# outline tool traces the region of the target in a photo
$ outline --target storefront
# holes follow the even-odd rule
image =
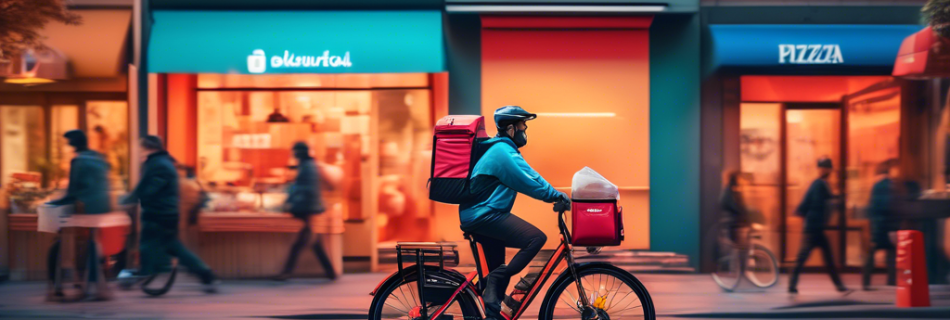
[[[110,184],[115,195],[128,192],[130,175],[128,85],[127,66],[131,49],[130,29],[133,9],[129,8],[76,8],[71,10],[82,18],[80,26],[49,22],[41,33],[49,49],[30,51],[5,63],[0,86],[0,154],[0,180],[2,184],[2,207],[5,216],[0,221],[0,277],[9,270],[10,278],[16,280],[45,279],[45,256],[54,236],[36,232],[36,206],[48,197],[58,197],[66,187],[73,152],[61,135],[69,130],[80,129],[87,132],[91,149],[101,152],[111,165]]]
[[[607,250],[644,250],[676,253],[685,267],[698,261],[698,228],[699,62],[699,36],[698,1],[665,1],[661,3],[641,1],[617,1],[610,4],[580,5],[573,3],[524,3],[447,1],[447,38],[449,53],[450,112],[454,114],[483,114],[489,121],[495,109],[505,105],[518,105],[538,114],[540,118],[529,123],[529,144],[520,150],[529,164],[558,190],[569,191],[573,174],[585,166],[592,167],[621,188],[626,239],[620,247]],[[512,212],[534,224],[548,235],[547,249],[556,246],[557,226],[550,205],[525,197],[517,201]],[[461,241],[456,207],[436,204],[440,238]],[[489,134],[494,134],[493,123],[488,123]]]
[[[499,105],[518,104],[545,115],[545,121],[532,124],[532,147],[524,150],[534,166],[560,189],[569,189],[572,174],[584,166],[593,166],[622,186],[627,209],[625,249],[646,249],[687,254],[691,263],[698,258],[698,204],[699,82],[699,37],[698,0],[676,0],[659,5],[643,1],[591,6],[564,4],[541,6],[506,3],[473,4],[454,1],[413,1],[381,7],[375,2],[311,4],[282,0],[269,4],[244,2],[227,5],[201,5],[169,0],[151,2],[141,33],[148,47],[137,56],[146,75],[139,74],[138,115],[141,131],[164,136],[178,161],[197,170],[197,177],[216,198],[199,218],[199,252],[227,277],[249,277],[273,274],[292,238],[293,221],[280,212],[281,186],[292,173],[288,147],[294,140],[307,140],[327,171],[339,175],[339,186],[325,195],[332,208],[319,222],[328,233],[343,233],[329,245],[339,247],[348,270],[373,270],[396,240],[462,240],[456,207],[434,204],[425,198],[432,123],[444,114],[490,114]],[[545,204],[522,200],[516,210],[551,235],[557,230]],[[571,159],[560,156],[564,148],[582,150],[592,157]]]
[[[428,241],[432,206],[425,189],[431,153],[431,130],[436,118],[447,113],[445,65],[441,10],[355,11],[202,11],[154,10],[147,51],[150,93],[149,132],[165,137],[168,148],[180,163],[196,171],[196,178],[212,198],[200,214],[193,242],[201,256],[224,277],[265,277],[278,273],[300,224],[282,211],[287,183],[296,175],[290,147],[299,140],[309,145],[327,183],[323,196],[328,210],[314,221],[314,231],[321,235],[338,270],[375,270],[378,244],[398,240]],[[304,255],[299,275],[322,275],[312,257]]]
[[[912,162],[917,152],[908,143],[914,127],[926,120],[915,111],[921,93],[908,82],[890,76],[897,45],[908,35],[920,29],[919,25],[865,25],[831,24],[796,25],[741,24],[709,24],[707,28],[706,54],[708,75],[704,85],[704,122],[721,131],[706,147],[704,168],[716,170],[703,176],[714,181],[704,185],[704,225],[711,227],[720,214],[716,201],[722,182],[721,173],[737,170],[743,173],[750,184],[742,190],[746,205],[752,210],[754,219],[765,226],[761,242],[776,254],[782,267],[788,267],[794,262],[801,239],[802,220],[793,213],[809,184],[818,176],[816,162],[821,157],[831,157],[836,169],[829,182],[835,194],[843,196],[831,217],[826,232],[831,242],[836,264],[855,271],[862,265],[869,245],[867,221],[863,216],[880,163],[899,158],[903,173],[915,179],[923,174]],[[822,265],[821,259],[815,252],[805,267]]]

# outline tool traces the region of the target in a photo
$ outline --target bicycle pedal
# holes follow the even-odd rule
[[[505,304],[502,304],[501,309],[501,315],[503,316],[507,319],[510,319],[512,314],[515,312]],[[501,319],[501,320],[505,320],[506,319]]]
[[[521,278],[515,287],[516,290],[527,291],[531,289],[536,281],[540,277],[540,273],[531,273]]]
[[[523,302],[516,299],[511,296],[507,296],[507,294],[504,300],[504,305],[509,307],[512,310],[519,310]]]

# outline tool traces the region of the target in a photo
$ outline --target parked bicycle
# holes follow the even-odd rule
[[[398,270],[381,282],[371,294],[374,298],[369,311],[369,319],[440,319],[485,319],[485,311],[480,294],[487,267],[479,244],[466,234],[475,257],[476,271],[464,275],[458,271],[445,268],[447,264],[458,263],[458,254],[454,244],[440,243],[398,243],[397,248],[397,258]],[[542,300],[539,319],[582,319],[586,320],[632,318],[655,319],[654,305],[648,291],[636,277],[628,272],[610,264],[602,262],[577,263],[574,258],[570,235],[564,219],[564,210],[557,213],[561,242],[536,278],[529,275],[519,283],[512,295],[523,295],[520,304],[512,308],[509,320],[519,319],[545,284],[556,271],[563,260],[567,260],[566,266],[552,284]],[[416,263],[406,268],[406,263]]]
[[[779,277],[778,263],[774,254],[768,248],[756,242],[761,240],[760,231],[765,228],[760,224],[754,222],[744,236],[742,244],[733,241],[732,231],[727,223],[719,223],[711,230],[710,236],[714,238],[706,242],[714,245],[715,269],[711,275],[715,282],[723,289],[728,292],[734,291],[743,279],[746,279],[758,288],[767,288],[777,284]]]

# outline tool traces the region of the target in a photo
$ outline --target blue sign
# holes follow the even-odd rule
[[[442,25],[442,13],[438,11],[311,11],[296,12],[283,11],[154,11],[154,20],[148,48],[148,71],[155,73],[229,73],[252,74],[309,73],[374,73],[445,72],[445,64]]]
[[[759,66],[775,67],[780,66],[792,67],[802,65],[847,66],[893,66],[898,50],[904,38],[922,29],[920,25],[710,25],[714,66],[738,66],[742,67]]]

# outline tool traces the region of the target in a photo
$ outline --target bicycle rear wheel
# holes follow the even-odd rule
[[[419,319],[419,312],[423,305],[419,299],[419,289],[418,274],[407,275],[405,281],[394,282],[378,291],[369,312],[369,320],[396,319]],[[456,299],[450,303],[443,315],[437,320],[452,320],[481,319],[476,300],[463,292],[460,292]],[[425,307],[430,316],[443,306],[449,295],[453,294],[455,289],[427,288]]]
[[[756,286],[760,288],[767,288],[777,284],[779,277],[779,273],[777,260],[773,253],[762,245],[754,244],[752,249],[746,259],[745,276]]]
[[[644,286],[630,273],[612,268],[600,267],[579,268],[577,275],[592,306],[590,310],[582,310],[576,280],[572,278],[568,281],[555,282],[550,289],[549,299],[545,299],[540,310],[539,320],[564,319],[655,319],[655,310],[650,295]]]
[[[740,252],[734,242],[730,239],[728,231],[720,225],[710,231],[707,242],[713,246],[712,250],[715,263],[714,269],[711,275],[714,281],[724,290],[728,292],[734,291],[739,285],[741,278],[741,266],[739,257]]]

